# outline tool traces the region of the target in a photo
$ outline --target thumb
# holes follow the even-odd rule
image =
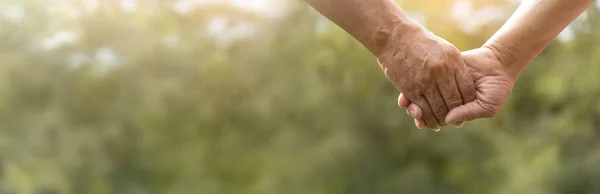
[[[488,108],[487,109],[484,103],[478,100],[470,102],[455,108],[450,111],[447,115],[445,119],[445,123],[453,123],[463,121],[468,121],[479,118],[485,118],[490,117],[495,113]]]

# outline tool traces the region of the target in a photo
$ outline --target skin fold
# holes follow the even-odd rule
[[[397,90],[401,91],[406,99],[419,107],[419,119],[425,127],[438,129],[446,124],[447,114],[452,110],[476,99],[475,84],[467,66],[461,56],[460,52],[456,47],[445,40],[435,35],[416,22],[408,18],[407,14],[391,0],[304,0],[311,6],[343,29],[355,38],[377,57],[378,62],[384,73]]]
[[[471,71],[471,75],[475,82],[477,93],[477,99],[451,110],[445,119],[447,123],[459,123],[479,118],[488,118],[494,116],[508,97],[518,77],[523,70],[553,39],[594,2],[594,0],[525,0],[500,30],[496,33],[480,48],[462,53],[465,62]],[[418,128],[424,127],[423,110],[417,103],[411,103],[410,99],[401,94],[398,100],[398,106],[408,108],[409,115],[413,117]]]

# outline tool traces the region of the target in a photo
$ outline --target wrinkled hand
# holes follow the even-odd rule
[[[508,97],[515,83],[516,76],[511,74],[509,70],[502,65],[494,51],[485,47],[477,49],[463,52],[462,56],[471,73],[471,77],[475,81],[475,85],[477,98],[476,100],[457,107],[451,110],[445,119],[445,122],[454,124],[458,127],[462,126],[462,122],[480,118],[488,118],[493,116],[497,113],[504,102]],[[424,128],[426,122],[422,117],[425,110],[417,103],[411,103],[410,99],[401,94],[398,100],[399,107],[408,107],[407,113],[413,117],[418,128]]]
[[[403,92],[406,99],[409,100],[420,107],[419,118],[422,121],[423,125],[433,129],[438,129],[442,126],[446,125],[445,119],[449,111],[466,103],[475,100],[476,95],[473,81],[458,49],[450,43],[428,31],[423,29],[419,29],[406,33],[402,38],[394,39],[378,58],[378,61],[385,74],[398,90]]]

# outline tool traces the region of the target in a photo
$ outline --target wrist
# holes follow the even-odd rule
[[[487,42],[481,47],[489,50],[494,54],[498,61],[504,68],[508,70],[508,72],[515,82],[518,77],[520,73],[520,68],[518,68],[520,59],[519,59],[517,54],[518,50],[516,47],[506,44],[501,41],[497,40],[491,40]]]
[[[372,38],[371,39],[375,46],[377,51],[375,54],[377,58],[381,57],[385,53],[391,49],[398,47],[398,44],[405,44],[403,40],[408,39],[418,34],[426,33],[426,30],[422,26],[415,22],[407,18],[399,18],[392,22],[386,25],[381,25],[376,28],[370,33]]]
[[[495,54],[498,59],[499,62],[505,67],[509,67],[518,60],[517,58],[516,49],[503,42],[499,40],[491,40],[487,42],[482,46],[482,47],[486,48],[490,50]]]

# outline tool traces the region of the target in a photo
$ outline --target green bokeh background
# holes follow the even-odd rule
[[[405,111],[396,106],[397,92],[380,70],[373,56],[351,37],[301,1],[270,1],[269,8],[257,11],[234,5],[225,0],[194,4],[171,0],[138,0],[134,5],[115,0],[0,0],[0,193],[7,194],[371,194],[417,193],[422,194],[481,194],[485,193],[570,194],[600,193],[600,8],[595,5],[576,21],[524,71],[506,104],[495,118],[468,122],[463,129],[445,128],[440,132],[416,129]],[[464,50],[480,47],[516,9],[515,1],[404,0],[397,3],[434,32]]]

